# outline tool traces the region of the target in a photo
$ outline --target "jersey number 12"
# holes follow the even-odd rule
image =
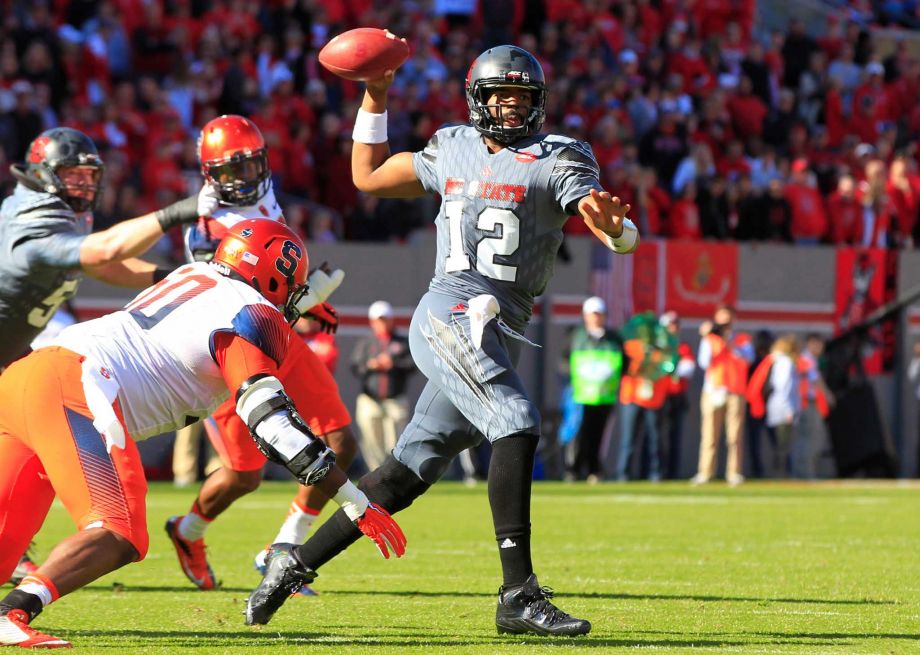
[[[509,257],[518,250],[520,243],[520,220],[511,210],[492,207],[487,207],[479,214],[476,225],[479,230],[491,232],[500,227],[497,236],[484,236],[476,245],[476,270],[486,277],[507,282],[516,282],[517,266],[497,263],[496,257]],[[449,250],[445,265],[445,272],[452,273],[471,269],[469,258],[464,250],[463,219],[463,200],[452,200],[445,203],[445,213],[448,219],[449,239]]]

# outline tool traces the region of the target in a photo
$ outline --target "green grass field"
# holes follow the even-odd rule
[[[242,622],[243,599],[259,580],[251,565],[253,553],[273,536],[294,490],[291,484],[271,483],[240,501],[209,529],[210,562],[224,585],[212,593],[192,590],[180,570],[162,528],[168,515],[186,511],[195,492],[152,484],[148,503],[151,546],[147,561],[129,566],[54,604],[36,621],[36,626],[73,641],[83,653],[271,653],[344,654],[630,652],[641,650],[666,653],[920,653],[920,487],[890,484],[806,485],[748,484],[735,490],[719,485],[694,490],[684,484],[536,484],[533,503],[535,564],[542,584],[555,588],[560,607],[594,622],[589,637],[551,640],[496,635],[493,619],[500,574],[484,486],[469,489],[455,483],[440,483],[400,518],[410,544],[404,559],[384,561],[366,538],[323,569],[315,585],[320,597],[290,599],[268,627],[248,628]],[[36,553],[40,559],[55,541],[73,531],[68,515],[56,504],[40,536]]]

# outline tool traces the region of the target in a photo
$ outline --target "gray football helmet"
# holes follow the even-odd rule
[[[524,49],[510,45],[502,45],[488,49],[477,57],[468,71],[465,88],[471,123],[478,131],[499,143],[506,145],[539,132],[545,119],[546,84],[542,67],[535,57]],[[498,87],[518,87],[529,90],[532,96],[532,107],[522,126],[512,127],[504,126],[501,116],[501,106],[486,104],[493,88]],[[498,116],[494,116],[490,110],[496,108]]]

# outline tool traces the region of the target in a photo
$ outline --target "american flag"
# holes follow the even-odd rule
[[[633,314],[633,257],[616,254],[601,243],[592,244],[591,260],[590,285],[591,293],[602,298],[607,306],[607,319],[608,327],[619,328],[629,320]]]

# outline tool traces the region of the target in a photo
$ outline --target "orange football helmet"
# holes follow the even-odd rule
[[[229,205],[242,206],[254,204],[267,193],[270,187],[271,172],[269,166],[267,149],[263,136],[254,122],[240,115],[223,115],[208,122],[202,129],[198,142],[198,156],[202,173],[208,183],[214,186],[218,191],[221,201]]]
[[[295,304],[308,291],[307,280],[309,261],[306,248],[301,238],[283,223],[262,219],[250,219],[239,222],[230,229],[220,242],[212,261],[218,268],[222,265],[251,285],[273,304],[283,311],[286,319],[293,322],[300,316]]]

